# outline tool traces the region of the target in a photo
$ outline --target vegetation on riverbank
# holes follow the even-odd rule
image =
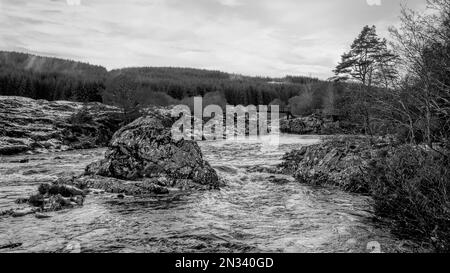
[[[437,250],[446,252],[450,250],[450,200],[448,194],[450,190],[450,163],[448,158],[438,152],[427,149],[423,146],[399,143],[387,138],[355,137],[332,137],[319,144],[293,151],[284,157],[284,162],[280,165],[282,172],[293,175],[299,182],[315,185],[324,185],[335,186],[349,192],[365,194],[373,197],[375,214],[381,219],[389,221],[394,233],[403,238],[416,240],[425,244],[434,246]]]
[[[375,213],[379,216],[392,220],[394,233],[402,237],[415,238],[433,245],[437,250],[446,252],[450,251],[450,199],[448,194],[450,190],[450,162],[449,158],[437,152],[413,145],[405,144],[388,151],[384,156],[379,156],[372,161],[370,166],[367,170],[368,175],[366,180],[369,185],[371,195],[374,199]]]
[[[318,185],[333,185],[347,191],[367,194],[373,197],[375,213],[379,217],[390,222],[394,233],[402,237],[411,238],[432,246],[438,251],[450,252],[450,200],[448,194],[450,187],[450,20],[450,2],[442,0],[428,0],[428,11],[424,13],[403,9],[400,28],[391,30],[394,40],[392,51],[387,46],[387,41],[377,37],[375,27],[366,26],[353,43],[349,52],[345,53],[335,71],[337,81],[346,81],[357,82],[360,90],[355,97],[348,97],[348,111],[353,113],[355,120],[359,120],[366,137],[331,138],[324,143],[288,153],[281,167],[283,171],[294,175],[300,182]]]

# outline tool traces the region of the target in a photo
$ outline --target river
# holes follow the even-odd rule
[[[371,199],[367,197],[346,193],[334,188],[319,188],[300,184],[291,177],[266,173],[251,173],[248,168],[259,166],[273,166],[280,163],[282,155],[286,152],[304,145],[310,145],[321,141],[316,137],[281,135],[279,148],[267,148],[259,143],[244,141],[200,142],[204,156],[228,184],[220,190],[197,192],[187,192],[173,191],[167,195],[144,197],[128,197],[121,199],[109,194],[88,196],[83,207],[71,210],[50,213],[50,219],[37,219],[32,215],[16,218],[0,218],[0,246],[14,244],[15,248],[2,248],[0,252],[366,252],[370,251],[380,252],[410,251],[409,245],[391,235],[388,229],[372,221]],[[39,183],[51,181],[60,176],[75,175],[82,173],[86,165],[103,157],[105,149],[94,149],[46,154],[0,157],[0,211],[18,206],[13,202],[18,198],[35,192]]]

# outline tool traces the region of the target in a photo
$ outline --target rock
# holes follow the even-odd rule
[[[56,184],[41,184],[38,189],[39,193],[42,195],[48,194],[51,195],[55,195],[59,194],[63,196],[64,197],[71,197],[80,195],[81,196],[85,195],[83,190],[79,189],[76,187],[70,185]]]
[[[199,146],[193,141],[180,140],[176,141],[171,138],[171,121],[163,118],[146,116],[140,118],[118,130],[114,135],[104,159],[89,165],[86,169],[86,175],[92,175],[115,178],[120,180],[137,181],[145,181],[138,184],[134,183],[131,187],[147,187],[151,185],[149,191],[162,191],[154,186],[160,184],[168,184],[172,187],[188,188],[217,188],[219,184],[219,179],[214,169],[204,160]],[[163,183],[153,179],[166,179]],[[146,179],[151,179],[152,183],[145,182]],[[109,183],[117,189],[115,183]]]
[[[13,249],[19,247],[23,245],[23,243],[9,243],[11,244],[1,245],[0,244],[0,249]]]
[[[298,134],[303,135],[325,135],[344,134],[348,134],[353,133],[357,130],[355,125],[348,124],[344,122],[336,121],[332,118],[329,118],[321,114],[313,114],[313,115],[287,120],[286,119],[280,120],[280,131],[284,133]]]
[[[51,216],[43,213],[36,212],[35,215],[36,218],[39,219],[44,219],[51,218]]]
[[[19,204],[27,203],[31,207],[20,210],[12,211],[9,214],[15,217],[23,216],[29,214],[41,212],[46,212],[57,211],[65,209],[83,206],[85,193],[84,191],[72,185],[58,184],[61,182],[57,182],[50,184],[41,184],[38,188],[38,193],[32,195],[28,198],[21,198],[15,201]],[[48,218],[44,215],[36,215],[36,217],[41,219]],[[7,213],[1,213],[4,215]]]
[[[270,182],[275,184],[282,185],[290,183],[291,181],[285,177],[270,176],[269,178],[268,176],[268,181],[270,181]]]
[[[38,194],[31,195],[28,199],[28,204],[32,206],[38,207],[42,207],[44,204],[45,200],[44,195],[38,193]]]
[[[246,168],[246,171],[250,173],[264,173],[275,174],[279,173],[278,169],[274,166],[251,166]]]
[[[0,154],[3,155],[12,155],[22,153],[27,151],[30,150],[30,147],[24,143],[22,144],[17,144],[17,140],[18,142],[19,140],[8,138],[2,138],[4,139],[0,139]]]
[[[14,217],[20,217],[35,213],[38,210],[35,208],[23,208],[25,209],[21,209],[13,211],[11,215]]]
[[[92,191],[108,192],[120,195],[127,195],[134,196],[152,194],[165,194],[170,192],[167,187],[159,185],[159,179],[149,179],[138,181],[129,181],[106,177],[93,175],[91,176],[83,176],[76,179],[73,182],[71,182],[84,189],[92,189]]]
[[[72,208],[77,204],[74,202],[72,202],[72,199],[63,197],[62,195],[58,194],[56,195],[51,195],[46,201],[44,205],[44,211],[59,211],[65,209]]]
[[[372,139],[368,137],[358,137],[336,137],[330,138],[319,144],[301,148],[300,150],[295,150],[285,155],[283,159],[283,163],[279,165],[280,171],[285,174],[293,175],[299,182],[317,185],[332,185],[351,192],[368,194],[369,190],[369,186],[365,178],[367,174],[366,172],[372,159],[379,153],[383,152],[381,147],[388,147],[391,142],[380,139]]]
[[[13,210],[11,209],[7,210],[4,210],[0,211],[0,217],[7,216],[11,216],[13,212]]]
[[[28,98],[12,96],[0,96],[0,141],[0,155],[13,155],[23,153],[42,153],[69,150],[68,149],[101,147],[106,146],[113,134],[118,129],[122,118],[121,112],[118,108],[98,103],[89,103],[85,104],[77,102],[35,100]],[[83,115],[91,118],[84,120],[78,118]]]
[[[25,204],[29,202],[29,198],[19,198],[14,202],[17,204]]]

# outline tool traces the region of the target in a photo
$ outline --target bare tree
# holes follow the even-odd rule
[[[103,95],[103,99],[105,103],[111,104],[122,108],[125,122],[129,122],[133,120],[139,116],[140,110],[143,100],[142,91],[139,86],[134,79],[125,75],[119,75],[115,77],[108,80],[105,91]]]
[[[439,140],[448,142],[449,132],[450,94],[450,5],[448,0],[429,0],[427,12],[421,13],[402,7],[401,24],[400,28],[391,28],[390,32],[395,39],[394,50],[400,56],[402,77],[407,80],[402,81],[403,89],[410,89],[408,93],[398,93],[404,95],[397,98],[408,116],[416,115],[417,123],[422,126],[409,125],[417,127],[410,130],[422,130],[428,146],[433,147],[433,141]],[[409,105],[412,101],[413,105]]]

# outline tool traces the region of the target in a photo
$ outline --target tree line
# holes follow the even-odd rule
[[[68,100],[84,102],[97,101],[119,106],[130,111],[134,111],[138,108],[154,105],[164,106],[181,103],[195,96],[206,96],[220,98],[217,104],[246,105],[267,105],[275,101],[279,101],[283,104],[289,104],[291,100],[298,101],[308,98],[308,103],[292,103],[298,107],[296,113],[301,114],[311,113],[327,104],[322,102],[329,98],[330,87],[330,83],[313,78],[300,76],[287,76],[283,78],[255,77],[250,77],[216,71],[198,69],[169,67],[163,68],[152,67],[117,69],[109,72],[102,67],[72,61],[36,56],[28,54],[12,52],[0,52],[0,95],[13,95],[29,97],[36,99],[57,100]]]
[[[390,28],[392,39],[388,47],[388,41],[377,36],[375,26],[366,26],[352,44],[349,51],[343,54],[341,61],[334,70],[336,75],[333,79],[338,82],[346,82],[348,91],[342,107],[352,113],[351,118],[360,124],[366,134],[396,133],[407,141],[416,143],[425,142],[429,147],[433,147],[434,142],[448,144],[450,135],[450,2],[442,0],[430,0],[427,7],[432,12],[423,14],[406,8],[402,9],[400,28]]]

